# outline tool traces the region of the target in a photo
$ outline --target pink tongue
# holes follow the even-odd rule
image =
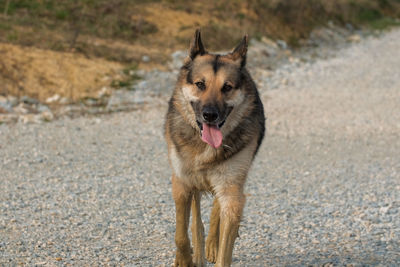
[[[218,148],[222,143],[222,134],[220,130],[217,126],[211,126],[205,123],[203,123],[202,126],[203,126],[202,135],[202,140],[210,145],[215,148]]]

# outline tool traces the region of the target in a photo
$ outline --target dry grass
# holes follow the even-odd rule
[[[267,36],[288,41],[306,38],[314,27],[325,24],[330,20],[340,24],[350,23],[356,26],[366,25],[377,28],[382,28],[396,23],[393,18],[400,18],[400,0],[238,0],[234,1],[224,0],[211,1],[155,0],[150,1],[138,0],[119,0],[115,1],[101,0],[96,1],[90,0],[11,0],[5,16],[0,16],[0,41],[60,51],[76,51],[91,57],[102,57],[123,62],[140,61],[141,55],[151,52],[160,64],[167,59],[161,55],[176,49],[186,48],[188,41],[195,27],[201,27],[204,33],[213,38],[207,38],[212,49],[231,47],[245,32],[253,36]],[[114,45],[122,43],[135,46],[139,53],[132,53],[127,46]],[[91,42],[90,39],[104,39],[101,45]],[[7,0],[0,0],[0,10],[6,7]]]
[[[102,0],[0,0],[0,43],[10,43],[18,46],[1,45],[3,55],[0,59],[0,94],[25,94],[43,99],[54,92],[75,99],[90,96],[104,85],[101,77],[110,72],[115,72],[116,68],[124,69],[116,61],[128,66],[134,64],[142,68],[163,68],[171,53],[178,49],[186,49],[195,27],[201,27],[206,41],[206,46],[213,50],[225,49],[233,46],[246,33],[253,37],[267,36],[274,39],[283,39],[293,46],[299,43],[301,39],[307,38],[312,29],[332,21],[340,25],[350,23],[357,27],[369,27],[380,29],[400,23],[394,19],[400,18],[400,0],[240,0],[194,1],[190,2],[181,0],[118,0],[114,1]],[[150,56],[150,62],[142,62],[142,55]],[[20,47],[38,47],[42,50]]]
[[[20,96],[27,95],[38,99],[44,101],[49,97],[58,94],[62,97],[66,97],[74,101],[84,98],[96,98],[101,88],[110,85],[113,79],[122,68],[121,64],[100,59],[89,59],[77,54],[56,52],[34,48],[21,47],[7,44],[0,44],[0,53],[2,56],[0,62],[0,95],[9,95]]]

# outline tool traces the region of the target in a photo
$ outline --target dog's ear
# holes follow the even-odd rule
[[[196,29],[194,36],[190,45],[189,54],[189,55],[192,60],[198,55],[203,55],[207,52],[206,51],[204,48],[201,38],[200,29]]]
[[[248,35],[246,34],[236,48],[231,52],[231,56],[234,61],[240,63],[241,67],[244,67],[246,63],[246,58],[248,43]]]

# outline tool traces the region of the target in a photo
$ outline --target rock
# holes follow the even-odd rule
[[[148,63],[149,61],[150,63],[150,57],[147,55],[143,55],[142,58],[142,62]]]
[[[357,34],[353,34],[355,35],[352,35],[348,37],[348,41],[352,42],[357,43],[361,41],[361,36]]]
[[[40,123],[42,122],[42,118],[40,114],[23,114],[25,115],[20,115],[18,119],[18,122],[21,122],[25,124],[28,123]]]
[[[32,105],[39,104],[39,101],[37,99],[31,98],[27,96],[24,96],[20,98],[20,102],[21,102]]]
[[[92,98],[87,98],[83,100],[83,103],[87,106],[92,107],[97,106],[101,104],[101,100]]]
[[[110,95],[110,91],[109,88],[105,87],[100,88],[102,89],[97,93],[98,98],[104,98],[102,97],[106,96]]]
[[[348,23],[347,22],[345,26],[346,28],[346,29],[350,31],[354,31],[354,26],[352,24]]]
[[[277,40],[276,42],[281,49],[286,50],[288,48],[287,43],[283,40]]]
[[[7,97],[8,102],[13,106],[11,107],[13,107],[17,105],[18,105],[19,102],[17,97],[10,95],[8,96]]]
[[[5,98],[0,98],[0,113],[8,113],[12,112],[12,104]]]
[[[29,113],[29,109],[27,105],[23,103],[20,103],[20,104],[13,108],[13,111],[18,114],[25,114]]]
[[[56,94],[52,96],[47,98],[46,101],[46,103],[51,103],[59,101],[60,97],[60,95],[58,94]]]
[[[39,104],[37,108],[37,110],[40,114],[41,113],[45,112],[50,111],[49,107],[45,105],[41,104]]]
[[[53,113],[49,110],[47,111],[45,111],[40,114],[43,121],[51,121],[55,118],[54,117]]]

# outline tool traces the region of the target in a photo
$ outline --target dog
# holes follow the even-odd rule
[[[251,164],[263,140],[265,129],[264,109],[255,84],[246,68],[246,59],[248,43],[248,35],[244,36],[242,40],[232,52],[224,55],[208,53],[204,47],[199,29],[197,29],[189,47],[189,55],[184,61],[179,73],[177,83],[169,102],[165,125],[165,133],[168,149],[169,162],[172,168],[172,193],[176,208],[176,231],[175,235],[176,251],[175,266],[205,266],[207,260],[219,266],[231,266],[232,253],[245,203],[244,186]],[[209,192],[215,196],[210,219],[210,228],[206,241],[204,237],[204,227],[201,219],[200,200],[203,192]],[[188,234],[189,217],[192,209],[192,233],[193,251]]]

